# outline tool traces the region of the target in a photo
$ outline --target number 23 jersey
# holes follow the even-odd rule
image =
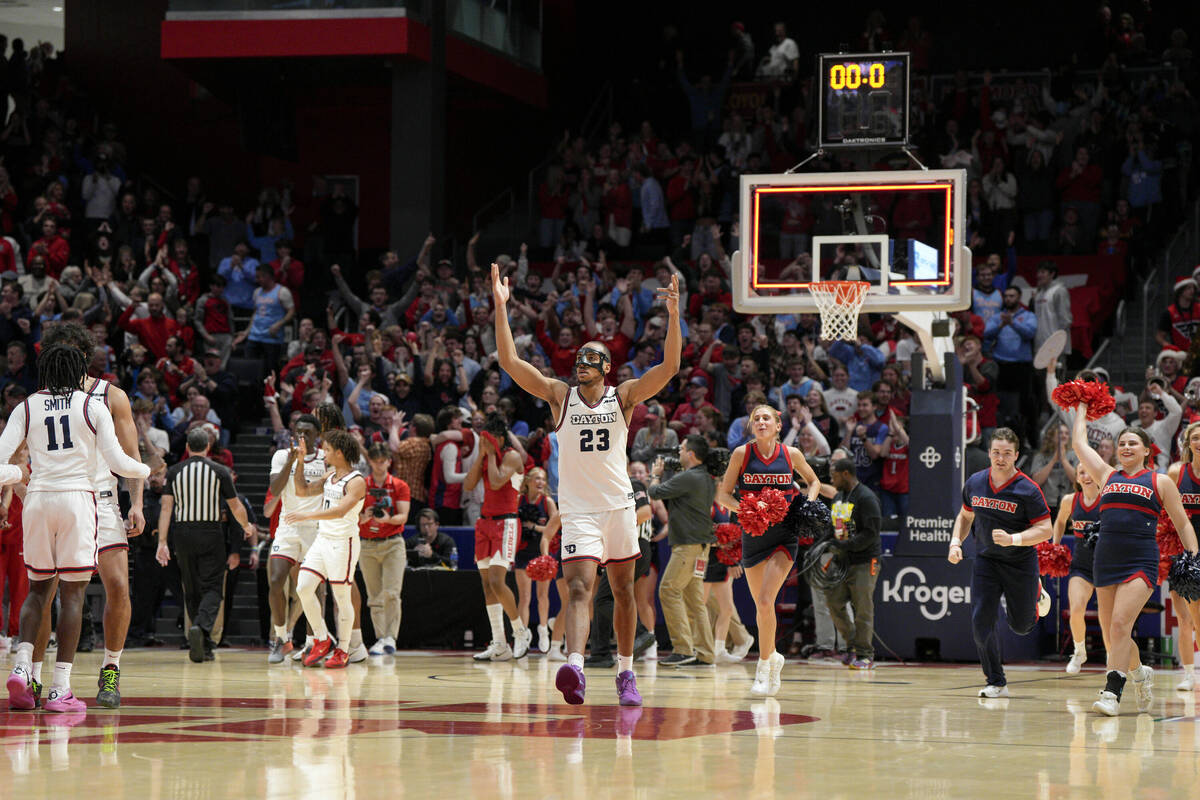
[[[577,387],[571,387],[564,401],[564,407],[557,433],[559,445],[559,476],[558,499],[560,512],[564,514],[613,510],[634,506],[633,489],[627,473],[627,443],[628,429],[615,387],[609,386],[595,406],[587,403],[580,395]]]

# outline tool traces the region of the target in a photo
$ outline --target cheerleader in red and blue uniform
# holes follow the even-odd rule
[[[1188,552],[1197,553],[1196,535],[1181,502],[1179,489],[1169,477],[1149,470],[1153,442],[1144,430],[1129,427],[1120,433],[1116,443],[1118,468],[1109,467],[1087,441],[1086,405],[1078,405],[1072,432],[1073,448],[1092,479],[1101,486],[1100,537],[1096,547],[1093,568],[1101,621],[1109,629],[1106,684],[1092,710],[1107,716],[1117,716],[1127,675],[1134,683],[1139,713],[1147,711],[1152,703],[1153,670],[1140,663],[1137,646],[1131,637],[1134,623],[1156,587],[1159,558],[1156,530],[1160,511],[1166,510]]]
[[[820,482],[800,450],[782,445],[779,440],[782,424],[779,412],[770,405],[758,405],[750,413],[750,427],[755,440],[733,451],[726,471],[716,493],[716,502],[731,512],[738,511],[740,495],[775,487],[793,500],[800,495],[793,474],[801,475],[808,487],[808,500],[816,500],[820,487]],[[776,620],[775,600],[798,554],[798,535],[783,524],[774,524],[758,537],[742,534],[744,572],[756,605],[760,656],[750,693],[756,696],[773,696],[780,689],[780,675],[785,659],[775,648]]]
[[[1187,426],[1182,438],[1183,446],[1181,461],[1171,466],[1167,474],[1178,486],[1182,504],[1195,529],[1200,512],[1200,451],[1200,422],[1193,422]],[[1200,617],[1200,600],[1188,602],[1172,589],[1171,597],[1179,628],[1179,659],[1184,672],[1184,678],[1175,688],[1180,691],[1192,691],[1196,686],[1194,669],[1196,632]]]
[[[1066,667],[1067,674],[1078,674],[1086,660],[1086,609],[1095,588],[1093,569],[1095,544],[1098,538],[1100,519],[1100,487],[1081,464],[1076,467],[1076,491],[1063,496],[1055,522],[1053,542],[1059,544],[1068,530],[1074,536],[1074,543],[1068,583],[1069,624],[1074,644],[1074,652]],[[1101,628],[1107,651],[1107,629],[1102,623]]]
[[[518,516],[522,525],[522,543],[515,555],[515,574],[518,590],[518,611],[523,622],[528,625],[530,617],[531,592],[536,591],[538,611],[538,651],[548,653],[550,648],[549,611],[549,581],[538,581],[535,588],[525,569],[531,560],[547,553],[549,544],[559,525],[559,517],[554,501],[544,494],[547,483],[546,471],[537,466],[527,471],[523,480],[518,509]]]

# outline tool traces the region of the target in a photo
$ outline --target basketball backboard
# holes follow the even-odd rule
[[[970,307],[970,254],[964,244],[966,174],[960,169],[834,173],[742,175],[740,190],[741,250],[734,266],[733,295],[735,309],[742,313],[816,313],[817,307],[807,287],[815,280],[864,280],[871,283],[862,313],[910,311],[951,311]]]
[[[809,286],[818,281],[864,281],[870,284],[860,313],[892,313],[919,336],[935,378],[940,380],[940,356],[952,347],[947,335],[934,336],[934,322],[971,305],[971,254],[965,244],[966,175],[964,170],[907,170],[830,173],[742,175],[740,189],[741,250],[732,258],[733,305],[739,313],[762,314],[817,313],[818,307]]]

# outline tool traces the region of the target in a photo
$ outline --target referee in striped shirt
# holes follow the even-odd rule
[[[221,519],[221,503],[225,503],[249,540],[256,532],[237,496],[230,470],[207,457],[211,444],[210,435],[201,427],[191,429],[187,436],[187,457],[168,469],[161,503],[157,560],[165,567],[170,557],[167,541],[169,528],[178,560],[186,607],[191,626],[188,630],[189,657],[194,663],[212,659],[212,647],[209,635],[221,606],[224,577],[229,549]]]

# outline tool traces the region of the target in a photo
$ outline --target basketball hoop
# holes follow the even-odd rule
[[[819,310],[822,326],[821,335],[823,339],[832,340],[857,341],[857,318],[871,284],[864,281],[818,281],[810,284],[808,288]]]

